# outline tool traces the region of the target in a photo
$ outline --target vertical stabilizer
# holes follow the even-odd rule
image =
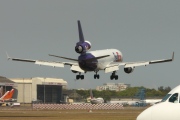
[[[80,42],[84,42],[85,41],[84,38],[81,26],[80,20],[78,20],[78,26],[79,36],[79,40]]]
[[[4,100],[4,99],[9,93],[9,91],[7,91],[0,99],[0,100]]]
[[[93,98],[93,96],[92,89],[90,89],[90,96],[92,100]]]
[[[12,91],[8,91],[8,94],[2,96],[5,96],[1,99],[6,100],[7,100],[11,99],[14,93],[14,89],[10,90]]]
[[[10,96],[8,97],[12,98],[14,94],[14,90],[13,88],[10,92]]]
[[[4,96],[3,95],[3,87],[1,85],[0,90],[0,97]]]

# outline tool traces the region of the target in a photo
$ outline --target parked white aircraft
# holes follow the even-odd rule
[[[90,99],[91,104],[100,104],[104,103],[104,99],[100,97],[97,98],[93,97],[92,89],[91,91],[90,89],[90,93],[91,101]]]
[[[136,120],[180,120],[180,114],[179,116],[180,106],[180,85],[178,86],[172,90],[163,98],[161,102],[150,107],[145,110],[138,116]]]
[[[84,75],[81,75],[81,73],[85,73],[87,72],[94,71],[95,72],[94,79],[98,79],[100,78],[99,74],[97,74],[99,70],[103,70],[106,72],[104,73],[112,72],[112,74],[110,77],[111,80],[115,79],[116,80],[118,79],[118,75],[116,75],[116,71],[120,69],[119,68],[120,66],[124,66],[124,70],[126,73],[130,73],[133,72],[134,68],[138,66],[145,66],[151,64],[166,62],[168,62],[172,61],[174,57],[174,52],[171,59],[154,60],[150,61],[132,62],[122,62],[123,60],[123,56],[121,52],[119,50],[115,49],[108,49],[92,51],[89,51],[91,47],[91,43],[90,42],[85,40],[83,34],[83,32],[81,26],[80,21],[78,21],[79,38],[79,42],[77,42],[75,47],[75,51],[81,55],[76,59],[58,56],[49,54],[49,56],[51,56],[61,58],[68,60],[75,61],[73,62],[56,62],[37,60],[33,60],[17,58],[10,58],[8,55],[7,57],[12,60],[15,61],[19,61],[35,63],[35,64],[42,65],[57,67],[64,67],[64,65],[70,65],[71,67],[71,71],[75,73],[79,73],[80,74],[76,75],[76,79],[84,79]]]
[[[145,102],[147,104],[153,105],[161,101],[163,99],[147,99],[142,101]]]

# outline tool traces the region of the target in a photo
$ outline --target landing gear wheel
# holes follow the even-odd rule
[[[100,77],[99,73],[98,75],[97,73],[97,79],[101,78]]]
[[[94,79],[96,79],[96,73],[94,76]]]
[[[113,80],[113,76],[111,74],[110,79]]]
[[[118,80],[118,75],[114,76],[115,78],[115,80]]]
[[[113,71],[112,75],[110,77],[111,80],[116,79],[114,80],[118,80],[118,75],[114,74],[117,72],[115,71]]]
[[[85,79],[84,78],[84,75],[81,75],[81,80]]]
[[[99,74],[95,74],[94,77],[95,80],[96,78],[99,79],[100,78]]]
[[[83,80],[84,79],[84,75],[81,75],[79,72],[79,75],[76,75],[76,80],[80,80],[79,79]]]
[[[76,76],[77,81],[80,77],[80,75],[76,75]]]

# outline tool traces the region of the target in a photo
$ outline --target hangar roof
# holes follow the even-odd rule
[[[37,77],[33,78],[11,78],[11,80],[17,83],[28,83],[32,84],[34,82],[38,83],[39,80],[41,82],[41,84],[52,85],[67,85],[67,82],[65,80],[57,78],[48,78]]]
[[[6,77],[0,76],[0,83],[14,83],[14,82],[7,78]]]

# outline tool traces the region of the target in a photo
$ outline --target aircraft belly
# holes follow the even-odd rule
[[[79,59],[79,65],[82,70],[87,71],[95,71],[97,68],[97,60],[89,61],[85,61],[88,59],[90,59],[96,57],[89,53],[87,54],[86,54],[79,56],[78,61]]]

